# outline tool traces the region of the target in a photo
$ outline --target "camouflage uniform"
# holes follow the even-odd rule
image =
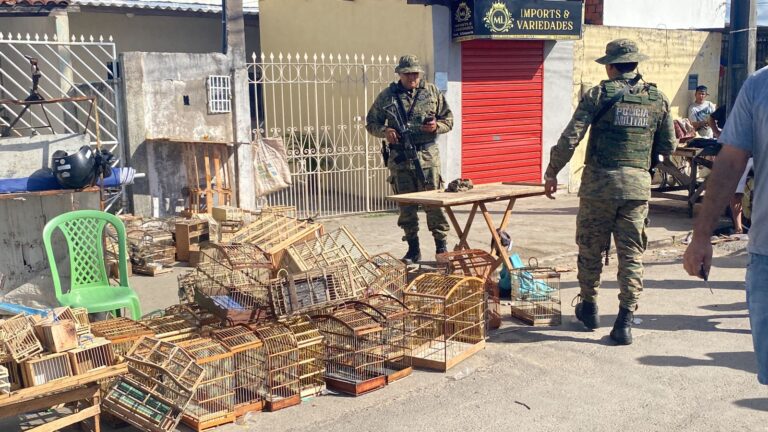
[[[588,91],[582,98],[570,122],[551,151],[550,162],[544,177],[552,180],[570,160],[576,147],[592,125],[579,195],[581,199],[577,220],[576,242],[579,248],[578,277],[583,300],[595,303],[602,269],[602,253],[610,243],[610,236],[613,235],[619,260],[618,280],[620,288],[620,306],[631,311],[635,309],[642,286],[643,269],[642,255],[647,245],[646,229],[651,180],[649,172],[652,153],[666,155],[674,151],[676,144],[672,119],[669,115],[669,100],[653,84],[641,83],[631,87],[594,125],[595,116],[604,104],[636,77],[635,71],[602,82]]]
[[[366,129],[373,135],[380,138],[385,138],[385,130],[396,122],[391,111],[398,109],[396,98],[400,98],[406,113],[411,112],[407,127],[411,130],[412,144],[418,148],[417,154],[426,181],[424,185],[417,177],[414,163],[406,158],[402,151],[391,147],[388,166],[390,172],[389,181],[395,194],[432,190],[443,187],[440,175],[440,159],[437,145],[435,141],[437,135],[449,132],[453,125],[453,116],[444,97],[435,85],[422,80],[416,89],[408,90],[399,82],[392,83],[377,96],[366,117]],[[400,205],[398,223],[405,233],[403,241],[417,239],[419,226],[417,211],[419,206],[409,205]],[[438,207],[425,207],[428,227],[436,240],[445,240],[450,228],[442,209]],[[419,129],[428,116],[436,117],[437,129],[434,133],[423,132]]]

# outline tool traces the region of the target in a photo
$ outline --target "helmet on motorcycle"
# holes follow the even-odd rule
[[[82,146],[76,153],[68,154],[64,151],[59,150],[55,152],[52,157],[52,169],[59,184],[64,188],[74,188],[76,189],[91,186],[95,179],[95,163],[94,154],[89,146]]]

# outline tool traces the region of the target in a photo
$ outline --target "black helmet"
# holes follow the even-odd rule
[[[91,186],[95,179],[95,163],[94,154],[90,147],[86,145],[81,147],[77,152],[69,155],[65,151],[59,150],[53,153],[52,160],[52,169],[59,184],[64,188],[72,188],[76,189]]]

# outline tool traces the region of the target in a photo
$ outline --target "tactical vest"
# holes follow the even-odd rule
[[[587,152],[586,164],[596,168],[608,168],[631,167],[649,170],[654,137],[663,109],[663,102],[658,90],[654,84],[644,84],[627,90],[621,99],[616,102],[597,122],[592,124]],[[615,81],[603,81],[604,96],[602,104],[611,99],[622,87]]]

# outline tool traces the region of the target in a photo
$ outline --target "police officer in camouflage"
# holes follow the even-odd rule
[[[385,146],[389,153],[387,164],[390,172],[389,180],[395,194],[432,190],[442,187],[440,173],[440,158],[435,140],[437,135],[449,132],[453,126],[453,116],[444,97],[434,84],[425,82],[422,78],[424,71],[415,55],[403,55],[394,71],[399,74],[399,81],[392,83],[377,96],[366,117],[366,129],[374,136],[385,139]],[[419,224],[417,212],[419,206],[409,205],[400,205],[398,223],[405,233],[403,240],[408,242],[408,250],[403,260],[408,263],[418,262],[421,258],[418,234]],[[425,207],[428,227],[434,237],[437,253],[447,252],[446,239],[449,228],[445,215],[439,207]],[[408,159],[405,149],[396,125],[398,115],[409,133],[418,161]]]
[[[610,245],[610,238],[613,234],[619,261],[618,275],[620,308],[610,336],[618,345],[632,344],[631,327],[633,316],[642,287],[643,268],[642,257],[647,244],[646,229],[650,194],[652,159],[672,153],[676,146],[673,122],[669,114],[669,100],[654,84],[641,82],[639,74],[635,72],[638,63],[649,58],[639,52],[637,45],[629,39],[618,39],[607,44],[605,55],[595,61],[604,65],[609,78],[584,94],[570,122],[551,151],[550,161],[545,174],[545,192],[550,199],[557,188],[556,174],[570,161],[576,147],[591,127],[579,194],[580,202],[577,220],[576,240],[579,250],[578,260],[579,302],[576,306],[575,315],[589,330],[599,328],[598,308],[596,303],[602,268],[602,254]]]

